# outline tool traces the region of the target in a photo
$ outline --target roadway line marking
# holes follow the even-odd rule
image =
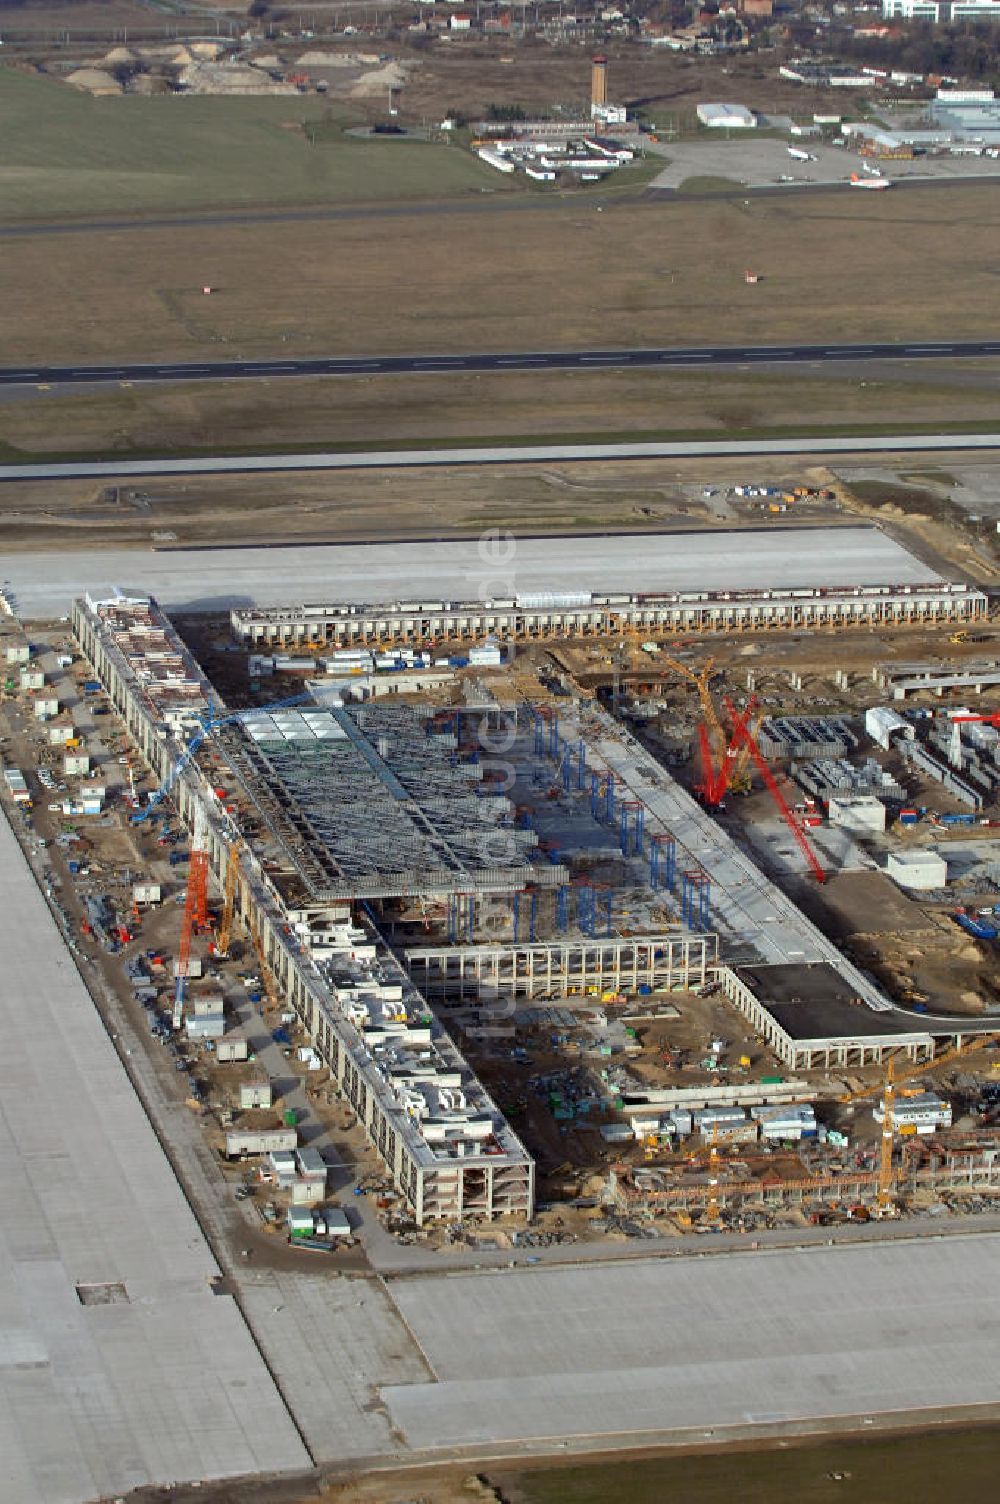
[[[902,353],[907,354],[922,353],[951,354],[954,350],[954,346],[939,346],[935,345],[922,347],[914,346],[903,347]]]

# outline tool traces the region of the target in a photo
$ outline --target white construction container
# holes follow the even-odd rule
[[[149,883],[138,883],[133,886],[133,903],[137,905],[155,905],[161,903],[161,884]]]
[[[185,1020],[185,1031],[188,1038],[194,1040],[201,1040],[206,1039],[217,1040],[222,1038],[225,1032],[225,1023],[223,1015],[219,1014],[201,1017],[188,1016]]]
[[[949,1128],[952,1124],[952,1104],[931,1091],[923,1091],[911,1094],[896,1093],[893,1105],[893,1119],[897,1132],[904,1134],[930,1135],[940,1128]],[[877,1107],[873,1109],[873,1116],[876,1122],[881,1124],[884,1117],[884,1099],[880,1099]]]
[[[244,1110],[259,1109],[270,1109],[273,1104],[273,1089],[270,1081],[241,1082],[240,1089],[240,1108]]]
[[[224,998],[220,995],[215,994],[211,995],[201,995],[191,1000],[190,1006],[195,1017],[201,1017],[221,1016],[224,1012]]]
[[[311,1206],[320,1204],[325,1196],[325,1185],[318,1181],[297,1178],[292,1181],[291,1188],[291,1198],[294,1206]]]
[[[296,1175],[296,1164],[294,1151],[283,1149],[270,1152],[268,1158],[269,1166],[275,1177],[279,1186],[285,1188],[290,1187]]]
[[[26,782],[21,771],[15,768],[9,768],[4,771],[3,777],[11,797],[17,803],[30,805],[31,801]]]
[[[751,1116],[759,1125],[762,1138],[780,1140],[796,1140],[817,1135],[817,1127],[814,1110],[811,1104],[789,1104],[782,1105],[754,1107],[750,1109]]]
[[[227,1158],[268,1153],[278,1150],[292,1151],[297,1143],[297,1129],[288,1127],[254,1130],[235,1130],[227,1132],[225,1152]]]
[[[91,766],[89,754],[79,752],[77,753],[67,753],[64,759],[64,775],[69,776],[83,776],[89,774]]]
[[[850,795],[831,795],[828,804],[828,814],[831,825],[859,834],[884,833],[886,826],[886,807],[876,796],[867,794]]]
[[[502,664],[502,654],[500,646],[495,643],[487,643],[483,645],[471,647],[469,651],[469,666],[498,667]]]
[[[326,1231],[326,1236],[331,1238],[344,1237],[350,1238],[352,1234],[350,1223],[344,1210],[340,1206],[326,1209],[323,1215]]]
[[[245,1038],[234,1037],[223,1039],[217,1044],[215,1052],[216,1058],[220,1063],[228,1063],[246,1061],[249,1055],[248,1044]]]
[[[314,1230],[314,1215],[311,1210],[293,1205],[288,1209],[287,1218],[289,1229],[293,1237],[298,1236],[312,1237]]]

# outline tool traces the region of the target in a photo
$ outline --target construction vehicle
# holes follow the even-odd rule
[[[1000,1033],[989,1033],[948,1051],[934,1059],[910,1064],[906,1070],[897,1070],[898,1054],[890,1057],[882,1086],[883,1098],[883,1118],[881,1131],[877,1203],[879,1216],[892,1215],[894,1208],[892,1189],[896,1177],[893,1161],[894,1148],[898,1130],[895,1120],[894,1105],[898,1087],[910,1080],[941,1068],[1000,1042]],[[843,1103],[850,1103],[874,1095],[879,1086],[868,1086],[838,1098]]]

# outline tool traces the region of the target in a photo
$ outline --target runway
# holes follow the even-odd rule
[[[672,459],[783,456],[839,456],[970,451],[986,452],[1000,449],[1000,432],[981,434],[900,435],[852,438],[815,436],[798,439],[758,440],[710,440],[597,444],[457,447],[440,449],[376,450],[351,452],[193,457],[182,459],[75,461],[0,466],[0,482],[26,482],[74,479],[130,479],[194,475],[438,467]]]
[[[0,386],[108,384],[123,382],[169,382],[333,376],[405,375],[518,371],[644,368],[694,368],[725,366],[872,361],[989,358],[1000,355],[1000,338],[969,341],[920,341],[859,344],[803,344],[568,350],[457,354],[368,355],[291,359],[100,364],[89,363],[61,366],[29,365],[0,368]]]

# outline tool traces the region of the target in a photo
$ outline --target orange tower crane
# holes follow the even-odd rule
[[[198,928],[203,927],[207,921],[207,888],[209,864],[207,852],[201,849],[191,850],[188,880],[179,945],[173,1016],[173,1026],[175,1030],[181,1027],[187,975],[190,961],[192,936]]]

